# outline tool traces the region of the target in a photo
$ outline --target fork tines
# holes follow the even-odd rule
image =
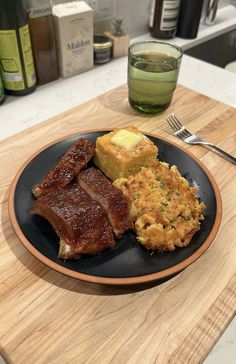
[[[171,128],[174,132],[174,134],[182,138],[186,138],[192,135],[186,128],[179,120],[175,115],[176,114],[172,113],[168,115],[166,119],[169,124]]]

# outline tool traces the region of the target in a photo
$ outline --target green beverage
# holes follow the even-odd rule
[[[158,42],[147,42],[143,43],[138,43],[130,47],[128,70],[129,104],[139,111],[147,113],[153,113],[162,111],[170,105],[177,81],[182,53],[178,48],[178,58],[174,52],[165,53],[160,50],[166,47],[172,47],[176,53],[176,49],[174,46]],[[136,46],[137,50],[132,53],[132,47]]]

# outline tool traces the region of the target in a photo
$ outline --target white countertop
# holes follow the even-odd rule
[[[0,108],[0,141],[19,132],[71,108],[79,105],[93,98],[125,83],[127,78],[127,58],[125,57],[110,62],[105,65],[95,67],[93,70],[68,79],[59,79],[56,81],[40,87],[32,94],[24,97],[8,97],[6,101]],[[236,107],[236,74],[219,68],[185,55],[184,56],[182,62],[178,83],[191,89],[234,107]],[[180,46],[185,49],[221,34],[227,30],[236,29],[236,9],[231,5],[219,10],[217,16],[216,23],[211,26],[200,26],[198,38],[193,40],[188,40],[177,38],[170,41]],[[236,319],[235,319],[218,342],[205,361],[205,364],[220,364],[225,361],[228,364],[234,364],[236,356]],[[147,34],[135,39],[135,41],[153,39]]]
[[[33,94],[22,97],[8,97],[6,101],[0,108],[0,141],[18,132],[28,128],[55,115],[81,104],[107,91],[126,83],[127,77],[127,58],[123,57],[112,61],[104,65],[97,66],[92,70],[82,74],[66,79],[61,78],[55,81],[39,87]],[[232,106],[236,108],[236,74],[211,65],[188,56],[184,55],[181,66],[178,83],[189,88]],[[200,26],[198,38],[193,40],[174,38],[170,43],[177,44],[186,50],[191,45],[196,45],[207,39],[223,33],[226,29],[230,30],[236,27],[236,10],[233,6],[229,6],[220,10],[217,16],[216,24],[209,26]],[[134,41],[153,39],[148,33],[135,39]]]

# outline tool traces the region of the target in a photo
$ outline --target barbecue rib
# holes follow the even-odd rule
[[[129,208],[128,201],[121,191],[112,185],[110,181],[97,169],[93,168],[89,168],[81,172],[77,178],[80,186],[87,192],[90,197],[100,203],[106,211],[114,232],[116,236],[120,236],[126,231],[133,228],[133,224],[129,215]]]
[[[111,226],[110,225],[106,213],[100,204],[90,198],[86,192],[75,183],[64,188],[58,188],[52,189],[37,199],[34,203],[33,212],[47,219],[53,227],[55,231],[60,238],[60,247],[58,257],[64,259],[78,259],[81,254],[96,254],[104,250],[105,248],[114,246],[115,242]]]
[[[63,187],[67,186],[78,174],[86,166],[90,159],[94,156],[95,152],[95,144],[85,139],[81,139],[73,144],[70,148],[60,160],[55,167],[53,167],[38,185],[34,186],[32,191],[35,197],[37,198],[47,192],[52,188]]]

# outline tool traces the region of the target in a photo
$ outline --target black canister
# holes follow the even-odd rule
[[[192,39],[197,37],[198,29],[200,21],[203,4],[204,0],[182,0],[181,2],[178,22],[176,36],[180,37],[181,38]]]

